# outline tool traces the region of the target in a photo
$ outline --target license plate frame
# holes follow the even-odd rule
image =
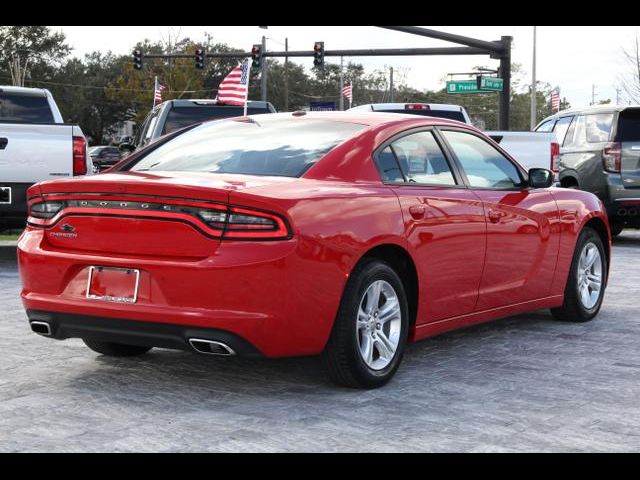
[[[140,270],[131,268],[94,266],[90,266],[88,276],[86,292],[86,298],[90,300],[105,301],[114,303],[129,304],[133,304],[137,302],[140,283]],[[104,272],[117,273],[122,273],[128,276],[134,274],[135,278],[133,281],[133,291],[132,295],[128,296],[101,295],[92,293],[92,285],[93,281],[96,277],[96,272],[99,274]]]
[[[12,203],[12,188],[10,187],[0,187],[0,205],[11,205]]]

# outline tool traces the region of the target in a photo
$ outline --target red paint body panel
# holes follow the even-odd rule
[[[383,185],[371,154],[384,141],[400,132],[422,126],[462,124],[424,117],[373,114],[323,116],[371,126],[329,152],[300,179],[201,173],[111,173],[100,176],[40,183],[28,192],[33,199],[103,199],[204,207],[230,205],[278,214],[291,228],[290,239],[269,241],[215,239],[199,218],[171,211],[122,213],[116,209],[74,211],[69,209],[43,224],[47,227],[29,226],[18,242],[18,256],[25,309],[221,329],[240,335],[268,357],[315,355],[322,351],[330,334],[346,283],[356,264],[375,247],[389,244],[406,250],[418,272],[418,309],[412,338],[417,339],[491,319],[533,309],[560,305],[577,236],[586,222],[596,217],[606,223],[606,214],[596,197],[584,192],[550,189],[513,192]],[[90,265],[140,269],[138,300],[136,304],[119,304],[85,298]],[[75,238],[57,235],[65,223],[74,226]],[[424,219],[411,217],[412,206],[424,207]],[[501,214],[498,223],[488,219],[491,209]]]

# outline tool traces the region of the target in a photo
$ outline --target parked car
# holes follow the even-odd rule
[[[150,111],[139,130],[133,145],[122,144],[121,149],[126,150],[134,150],[145,146],[162,136],[200,122],[242,116],[244,112],[244,107],[231,105],[219,104],[214,100],[200,100],[194,99],[184,100],[180,99],[163,102]],[[259,101],[248,101],[247,115],[275,113],[275,109],[271,103]]]
[[[498,131],[485,132],[514,158],[526,169],[537,168],[543,168],[555,171],[555,162],[560,148],[553,134],[545,133]],[[400,103],[386,103],[384,104],[368,104],[352,108],[350,111],[369,111],[391,113],[400,113],[450,119],[472,125],[470,117],[464,107],[452,104]]]
[[[153,347],[185,349],[205,354],[272,358],[321,354],[332,378],[342,385],[370,388],[384,385],[398,369],[407,343],[470,325],[531,310],[550,308],[556,317],[577,322],[591,320],[599,311],[606,288],[610,255],[610,236],[603,204],[589,192],[550,188],[552,172],[542,169],[523,170],[505,151],[475,128],[445,119],[379,114],[297,112],[205,123],[167,136],[123,161],[106,174],[79,179],[42,182],[30,190],[30,223],[17,244],[23,299],[32,330],[55,339],[78,337],[99,354],[118,356],[141,355]]]
[[[540,132],[553,132],[561,146],[557,165],[560,185],[566,188],[580,189],[591,192],[600,198],[606,206],[613,235],[619,235],[624,228],[640,228],[640,107],[626,107],[609,105],[563,111],[542,121],[535,129]]]
[[[113,166],[123,158],[120,149],[115,146],[94,146],[89,149],[88,153],[92,161],[95,171],[99,171]]]
[[[87,156],[86,139],[80,127],[76,125],[64,124],[59,110],[49,90],[42,89],[0,86],[0,228],[23,227],[27,217],[27,189],[37,182],[48,179],[84,175],[91,172],[91,163]]]

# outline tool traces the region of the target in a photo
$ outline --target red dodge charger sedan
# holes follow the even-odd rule
[[[330,376],[339,384],[370,389],[384,384],[396,373],[408,343],[447,331],[527,311],[550,308],[556,317],[576,322],[591,320],[600,310],[607,281],[610,252],[610,232],[603,206],[594,195],[580,191],[551,188],[553,173],[539,168],[526,172],[497,145],[473,127],[442,119],[391,114],[294,112],[210,122],[176,132],[135,153],[103,175],[43,182],[29,189],[29,220],[18,246],[23,302],[33,331],[55,339],[80,338],[96,353],[117,356],[140,355],[155,347],[193,350],[203,354],[277,358],[321,354]]]

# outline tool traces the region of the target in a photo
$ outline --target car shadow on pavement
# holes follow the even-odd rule
[[[640,248],[640,230],[624,230],[623,233],[616,237],[614,237],[612,242],[613,246],[635,247]]]
[[[80,375],[71,377],[69,387],[87,394],[109,397],[110,401],[129,403],[132,398],[150,398],[159,406],[165,403],[175,410],[199,408],[209,405],[213,407],[222,398],[236,402],[251,402],[257,397],[263,398],[302,397],[308,398],[361,395],[371,398],[366,392],[334,386],[325,374],[319,358],[298,358],[267,360],[210,357],[189,352],[155,349],[144,356],[124,359],[96,356],[92,367],[84,369]],[[543,331],[550,324],[555,324],[548,313],[541,312],[503,319],[430,338],[410,345],[398,373],[389,386],[389,392],[398,387],[407,390],[412,388],[412,371],[419,371],[422,383],[432,369],[446,370],[449,376],[466,375],[466,370],[457,372],[456,358],[467,356],[472,352],[482,351],[485,342],[488,349],[505,346],[511,342],[526,343],[524,339],[519,342],[518,337],[526,337],[526,332]],[[384,389],[374,390],[376,396],[385,395]],[[87,350],[86,356],[96,355]]]

